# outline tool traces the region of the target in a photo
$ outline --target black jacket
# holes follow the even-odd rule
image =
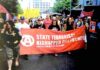
[[[9,31],[5,31],[2,35],[2,38],[4,42],[4,43],[7,47],[14,48],[15,47],[20,43],[21,37],[18,32],[18,30],[14,28],[12,32],[10,33],[6,33]],[[13,43],[16,41],[19,41],[17,43]],[[14,32],[14,35],[11,33]]]

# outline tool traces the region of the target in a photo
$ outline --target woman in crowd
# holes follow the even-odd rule
[[[47,28],[55,31],[60,31],[60,28],[58,24],[56,19],[53,19],[52,24]],[[58,56],[58,54],[55,54],[55,56]]]
[[[8,69],[8,70],[12,70],[13,59],[15,59],[15,65],[18,66],[19,65],[18,58],[18,45],[21,39],[21,35],[20,37],[18,30],[14,28],[14,23],[13,23],[9,21],[8,23],[8,21],[6,22],[5,23],[2,30],[1,31],[2,37],[4,42],[4,46],[6,50],[7,55]]]
[[[56,16],[57,22],[60,28],[60,30],[62,30],[62,26],[61,17],[60,16]]]
[[[52,21],[49,14],[48,16],[47,14],[46,19],[44,19],[43,23],[45,24],[46,28],[47,30],[50,24],[51,26]]]
[[[37,21],[37,22],[33,27],[29,26],[33,29],[35,28],[38,29],[46,29],[45,25],[44,24],[42,19],[40,17]],[[43,54],[39,54],[41,55],[35,55],[35,57],[41,57],[45,55]]]
[[[67,20],[64,21],[64,29],[67,30],[73,30],[74,26],[74,21],[73,17],[67,17]]]

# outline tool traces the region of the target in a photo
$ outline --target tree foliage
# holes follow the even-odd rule
[[[70,1],[72,0],[56,0],[56,3],[55,3],[53,8],[54,12],[62,12],[63,8],[64,9],[70,10]]]
[[[23,11],[19,3],[18,3],[16,7],[17,7],[17,12],[18,14],[22,14],[23,12]]]
[[[20,6],[20,5],[17,0],[0,0],[0,4],[2,4],[11,14],[16,15],[17,15],[17,14],[22,12],[22,10]]]

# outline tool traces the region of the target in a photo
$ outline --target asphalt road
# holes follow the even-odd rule
[[[28,57],[28,60],[26,60],[21,57],[20,58],[20,65],[19,67],[15,67],[13,63],[13,70],[88,70],[92,69],[97,70],[96,68],[98,68],[97,64],[98,60],[97,62],[97,57],[95,52],[92,52],[95,50],[84,51],[86,50],[81,50],[79,51],[72,52],[72,54],[63,54],[63,55],[61,54],[57,56],[51,55],[46,55],[39,57],[41,56],[36,55],[32,55]],[[1,52],[0,50],[0,70],[7,70],[7,66],[6,55],[5,50],[3,47]]]
[[[60,54],[58,56],[50,55],[45,55],[41,56],[37,55],[30,55],[28,58],[28,60],[26,60],[21,57],[20,58],[19,62],[20,60],[20,66],[19,67],[15,67],[13,63],[13,70],[78,70],[77,64],[78,65],[77,63],[80,63],[80,58],[79,57],[77,58],[76,59],[75,55],[63,54],[64,55]],[[5,50],[3,47],[1,52],[0,50],[0,70],[7,70],[7,66],[6,55]]]

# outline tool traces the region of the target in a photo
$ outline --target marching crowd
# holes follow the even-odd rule
[[[40,18],[35,19],[31,18],[27,20],[24,16],[20,17],[20,19],[15,19],[11,21],[10,19],[10,21],[6,21],[0,20],[0,47],[1,47],[5,47],[7,54],[8,66],[8,70],[12,70],[13,59],[14,60],[16,61],[14,61],[16,66],[20,65],[19,64],[18,59],[19,61],[19,52],[18,54],[19,45],[18,45],[22,37],[21,36],[20,30],[23,28],[32,29],[36,28],[39,29],[49,29],[59,31],[64,31],[73,30],[84,25],[86,28],[86,35],[87,39],[86,37],[87,41],[86,42],[88,47],[87,46],[86,49],[91,48],[88,46],[93,46],[93,42],[95,46],[95,42],[99,42],[100,38],[99,35],[100,37],[100,22],[96,20],[92,19],[93,18],[89,16],[83,17],[78,16],[77,18],[73,18],[72,16],[68,15],[67,16],[63,18],[60,16],[53,16],[47,15],[46,18],[38,17]],[[58,54],[55,54],[55,56],[58,56]],[[26,58],[27,56],[28,55],[23,56]],[[2,49],[0,48],[0,52]],[[70,51],[69,54],[71,54]]]

